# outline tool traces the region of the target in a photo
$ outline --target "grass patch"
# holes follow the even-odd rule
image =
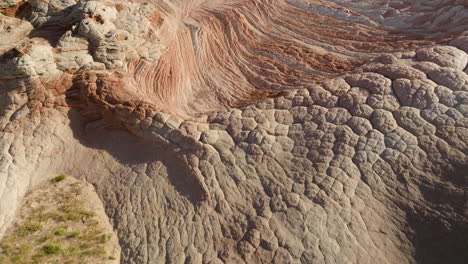
[[[67,232],[62,228],[57,230],[54,232],[55,235],[60,236],[65,234]]]
[[[23,237],[36,232],[42,230],[42,226],[40,223],[36,222],[29,222],[22,226],[20,227],[18,231],[18,235],[22,237]]]
[[[82,251],[82,253],[80,255],[81,257],[85,257],[94,256],[94,257],[98,256],[102,256],[106,253],[103,247],[95,247],[88,250]]]
[[[62,181],[66,179],[67,177],[67,175],[62,173],[63,174],[60,174],[52,179],[51,182],[53,183],[57,183]]]
[[[47,241],[50,237],[49,235],[45,236],[42,237],[35,241],[39,244],[41,244]]]
[[[9,262],[5,260],[9,260],[11,264],[12,263],[22,263],[22,259],[23,260],[25,255],[30,251],[33,246],[33,245],[27,242],[23,244],[6,243],[12,241],[4,241],[0,246],[0,260],[2,260],[0,263],[9,263]]]
[[[60,246],[54,243],[49,243],[43,247],[43,252],[48,255],[55,254],[59,252],[60,250]]]
[[[66,237],[69,238],[75,238],[79,237],[81,233],[79,232],[81,231],[75,231],[71,233]]]
[[[78,250],[78,248],[74,246],[73,246],[66,248],[63,252],[65,256],[71,257],[73,256],[77,256]]]
[[[7,232],[0,242],[0,264],[7,264],[26,263],[30,264],[55,263],[64,264],[71,263],[102,263],[114,259],[106,250],[108,244],[112,237],[103,230],[95,213],[87,209],[80,195],[84,192],[82,183],[70,181],[65,184],[55,185],[49,185],[38,192],[31,194],[31,207],[24,207],[26,217],[19,218],[11,230]],[[54,183],[61,182],[67,177],[64,173],[49,181]]]
[[[111,240],[112,236],[109,234],[104,234],[100,236],[99,241],[102,244],[104,244]]]

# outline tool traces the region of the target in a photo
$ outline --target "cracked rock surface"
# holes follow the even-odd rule
[[[468,2],[458,0],[345,1],[297,0],[220,1],[182,0],[138,1],[10,0],[0,3],[0,238],[11,224],[26,192],[51,175],[65,172],[93,184],[119,240],[122,263],[462,263],[468,258],[468,201],[467,197],[468,141]]]

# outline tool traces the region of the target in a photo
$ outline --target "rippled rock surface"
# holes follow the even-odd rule
[[[122,263],[460,263],[468,258],[468,204],[467,200],[468,136],[468,2],[461,0],[364,0],[140,0],[134,1],[4,0],[0,7],[0,238],[11,224],[26,192],[51,175],[65,172],[93,184],[119,239]]]

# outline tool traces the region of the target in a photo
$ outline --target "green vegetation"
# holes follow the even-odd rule
[[[50,237],[51,236],[44,236],[39,239],[35,241],[37,241],[37,243],[41,244],[48,240]]]
[[[0,244],[0,264],[29,263],[105,263],[116,258],[107,253],[105,248],[112,236],[102,231],[96,214],[86,209],[84,202],[78,197],[83,192],[81,183],[61,183],[67,176],[62,173],[50,181],[54,183],[60,183],[50,192],[46,190],[34,197],[35,206],[31,206],[24,218],[20,218],[11,231],[7,232]]]
[[[56,230],[54,234],[58,236],[63,235],[67,232],[62,228],[60,229],[57,230],[57,232]]]
[[[68,235],[68,238],[75,238],[79,236],[80,235],[80,231],[76,231],[71,233]]]
[[[59,245],[53,243],[50,243],[46,244],[43,248],[44,253],[46,253],[48,255],[55,254],[59,252],[60,250],[60,249]]]
[[[53,183],[57,183],[62,181],[66,179],[67,175],[62,173],[63,174],[60,174],[52,179],[51,182]]]
[[[18,235],[22,237],[36,232],[42,229],[42,225],[40,223],[36,222],[27,222],[25,225],[20,227],[18,231]]]

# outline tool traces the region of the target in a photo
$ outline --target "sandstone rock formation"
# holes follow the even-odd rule
[[[140,0],[136,1],[8,0],[0,4],[0,237],[11,223],[26,191],[49,175],[66,172],[93,184],[119,237],[122,263],[461,263],[467,259],[468,204],[467,199],[468,137],[468,2],[461,0],[373,0],[361,1],[339,0]]]

